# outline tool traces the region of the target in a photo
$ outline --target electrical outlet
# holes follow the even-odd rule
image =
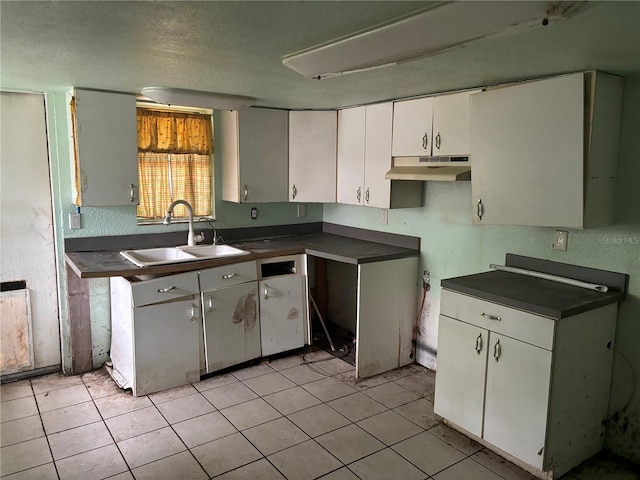
[[[81,229],[81,214],[79,213],[70,213],[69,216],[69,228],[72,229]]]
[[[256,207],[252,207],[251,210],[251,219],[256,220],[258,216],[258,209]]]
[[[381,224],[386,225],[388,224],[388,209],[382,209],[381,212]]]
[[[568,235],[568,231],[555,230],[555,233],[553,247],[554,250],[563,251],[567,251]]]
[[[298,218],[307,216],[306,215],[306,205],[304,204],[298,204],[297,207],[297,216]]]

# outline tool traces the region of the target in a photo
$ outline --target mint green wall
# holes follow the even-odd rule
[[[489,263],[504,264],[505,253],[514,253],[562,262],[627,273],[630,277],[628,297],[619,308],[615,348],[611,403],[611,413],[618,413],[608,429],[607,446],[616,453],[635,462],[640,462],[640,305],[640,136],[640,78],[626,78],[616,198],[616,224],[610,227],[585,230],[570,230],[567,252],[552,251],[554,228],[483,226],[472,226],[472,202],[470,182],[447,183],[441,182],[425,182],[425,207],[389,211],[387,226],[380,223],[380,210],[340,205],[325,205],[323,221],[358,227],[417,236],[421,237],[421,268],[431,271],[433,288],[428,294],[421,329],[424,333],[420,341],[426,348],[419,352],[418,362],[434,367],[436,358],[427,349],[437,349],[437,320],[439,312],[440,279],[489,270]]]
[[[82,229],[72,230],[68,228],[68,214],[74,211],[72,200],[72,179],[70,157],[70,144],[71,134],[68,127],[68,114],[66,96],[67,89],[46,91],[46,96],[53,197],[59,285],[63,370],[69,372],[71,365],[69,350],[69,323],[64,255],[64,238],[163,233],[170,231],[184,231],[186,242],[187,228],[186,223],[167,225],[137,225],[135,206],[111,207],[82,207]],[[216,228],[220,229],[314,222],[322,221],[323,204],[307,204],[305,217],[297,219],[297,204],[282,203],[262,204],[234,204],[221,201],[221,175],[216,175],[215,180]],[[107,279],[93,279],[89,282],[92,323],[93,363],[97,368],[107,359],[110,341],[110,321],[109,288]],[[257,205],[259,213],[257,220],[250,220],[250,208]],[[220,159],[214,155],[214,171],[220,172]],[[219,116],[216,112],[214,116],[214,133],[219,123]],[[216,151],[220,151],[220,144],[215,144]]]

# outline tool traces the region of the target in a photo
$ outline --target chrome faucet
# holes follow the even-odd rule
[[[174,207],[178,204],[183,204],[187,208],[189,216],[189,224],[187,246],[195,246],[197,242],[201,242],[205,239],[203,234],[194,235],[193,224],[193,210],[191,205],[187,201],[179,199],[172,202],[168,208],[167,213],[163,221],[163,225],[169,225],[171,222],[172,215]]]

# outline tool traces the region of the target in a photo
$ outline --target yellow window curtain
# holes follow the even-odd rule
[[[191,154],[210,155],[212,151],[212,131],[211,116],[202,114],[159,111],[137,108],[138,151],[146,152]]]
[[[163,218],[171,202],[178,199],[186,200],[192,205],[195,217],[212,216],[211,160],[212,146],[212,124],[210,115],[160,111],[137,108],[139,178],[140,202],[136,213],[139,218],[154,220]],[[174,210],[174,218],[187,218],[187,209],[179,204]]]
[[[170,159],[171,177],[173,200],[178,199],[184,199],[192,205],[194,217],[211,216],[211,192],[210,183],[205,183],[200,180],[204,178],[211,178],[211,163],[210,156],[206,155],[190,154],[173,154]],[[187,217],[187,212],[184,206],[180,205],[175,208],[176,216]],[[177,208],[182,206],[182,210]]]
[[[138,152],[139,194],[139,204],[137,210],[137,216],[142,218],[151,219],[163,218],[169,205],[172,201],[169,180],[169,168],[168,155],[164,153]]]

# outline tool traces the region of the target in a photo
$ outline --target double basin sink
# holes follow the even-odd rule
[[[120,251],[121,255],[136,265],[142,267],[193,261],[212,259],[225,258],[249,254],[250,252],[233,247],[229,245],[202,245],[198,246],[190,246],[168,247]]]

